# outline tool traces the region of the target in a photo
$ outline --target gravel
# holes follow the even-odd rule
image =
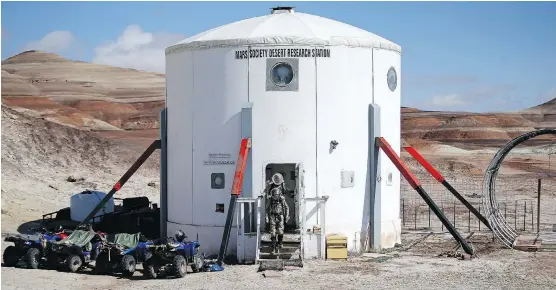
[[[258,272],[258,265],[228,265],[222,272],[202,273],[190,273],[183,279],[171,278],[156,280],[145,280],[140,271],[140,265],[134,276],[127,278],[93,275],[88,269],[75,274],[48,270],[36,270],[2,267],[2,289],[155,289],[174,289],[178,288],[195,289],[377,289],[556,289],[556,278],[553,273],[556,269],[555,253],[548,252],[526,253],[490,245],[487,252],[483,247],[478,257],[471,260],[463,260],[437,257],[437,253],[453,247],[454,241],[441,236],[436,235],[404,252],[390,251],[381,255],[366,255],[362,257],[353,257],[345,261],[332,261],[312,260],[306,261],[304,268],[292,268],[279,272]],[[431,246],[435,250],[427,251]]]

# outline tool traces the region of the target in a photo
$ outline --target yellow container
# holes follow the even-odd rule
[[[327,236],[326,241],[326,253],[327,259],[340,260],[347,260],[347,237],[342,235],[333,234]]]

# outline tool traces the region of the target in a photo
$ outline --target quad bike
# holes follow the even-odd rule
[[[50,243],[50,249],[47,258],[47,262],[50,268],[57,268],[62,262],[68,271],[73,273],[88,265],[95,260],[98,247],[103,238],[102,234],[89,230],[75,230],[65,239],[58,241],[54,241]]]
[[[98,274],[115,273],[120,273],[124,276],[128,277],[134,275],[136,268],[136,264],[144,262],[147,253],[146,249],[147,245],[152,244],[152,242],[146,241],[140,233],[133,234],[119,233],[121,234],[107,235],[105,239],[97,246],[98,252],[95,263],[94,272]]]
[[[58,232],[53,233],[49,232],[44,229],[35,229],[36,235],[10,235],[5,238],[5,241],[14,243],[14,245],[8,246],[4,251],[3,256],[4,266],[11,267],[16,266],[22,259],[27,267],[28,268],[37,269],[48,253],[49,245],[52,241],[58,241],[63,239],[68,236],[62,231],[58,230]]]
[[[202,271],[205,268],[204,255],[199,252],[200,244],[198,241],[185,241],[186,235],[181,231],[176,232],[176,239],[168,238],[160,239],[152,243],[146,245],[147,252],[145,256],[145,261],[143,264],[143,275],[150,279],[154,279],[162,277],[168,274],[181,278],[187,274],[187,266],[189,265],[194,273]]]

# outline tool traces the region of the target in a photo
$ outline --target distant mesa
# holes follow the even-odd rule
[[[71,61],[59,55],[36,50],[29,50],[8,58],[1,63],[4,64],[12,64],[33,63],[57,62],[71,62]]]

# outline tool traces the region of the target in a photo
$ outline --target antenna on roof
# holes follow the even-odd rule
[[[279,6],[271,8],[272,14],[283,13],[293,13],[295,7],[291,6]]]

